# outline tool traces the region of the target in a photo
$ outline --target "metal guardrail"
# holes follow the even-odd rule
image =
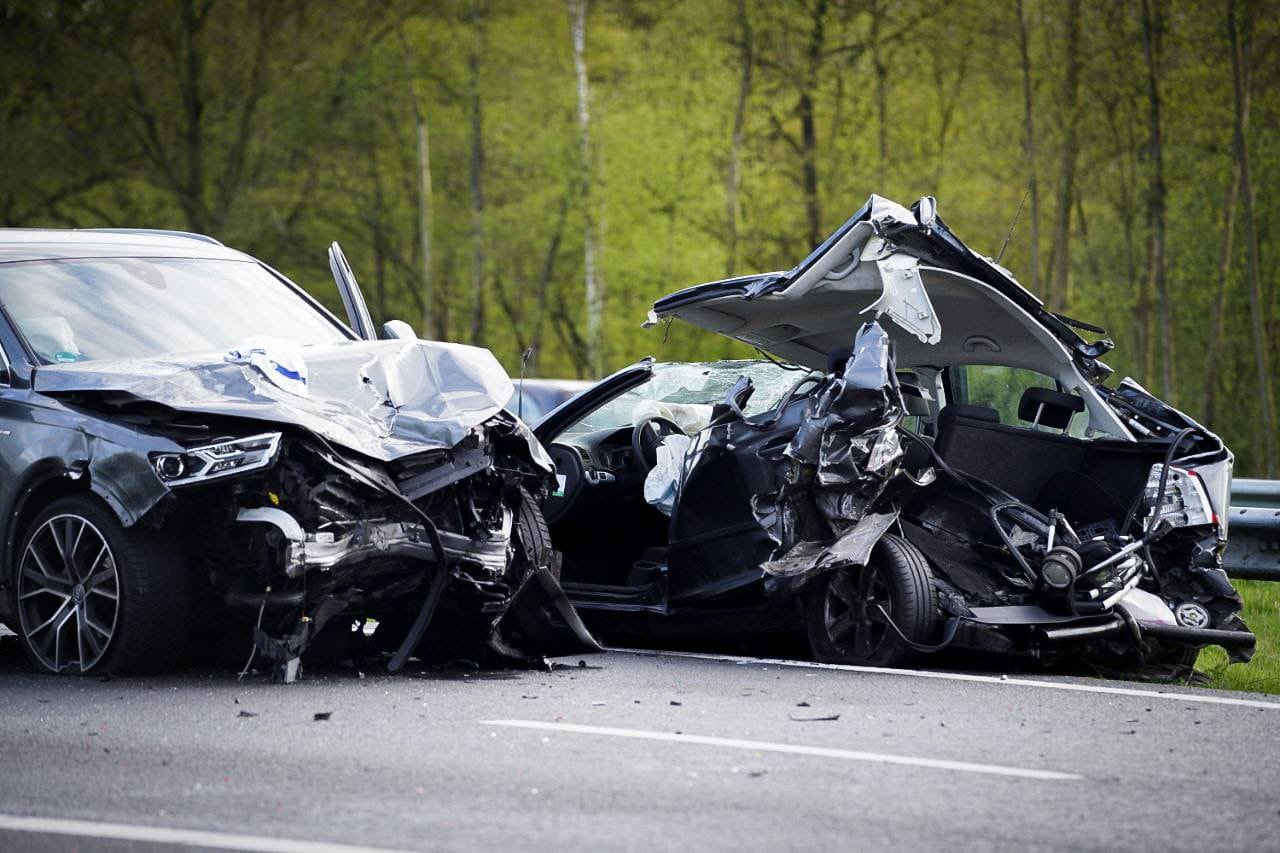
[[[1233,479],[1228,527],[1228,543],[1223,558],[1223,567],[1231,578],[1273,581],[1280,581],[1280,481],[1252,479]]]

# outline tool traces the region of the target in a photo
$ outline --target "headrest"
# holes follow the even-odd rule
[[[930,416],[930,409],[921,389],[918,385],[905,381],[903,374],[899,374],[899,385],[906,408],[906,416]]]
[[[1066,430],[1074,414],[1085,410],[1084,400],[1078,396],[1040,387],[1032,387],[1025,390],[1019,402],[1018,416],[1021,420],[1059,430]]]
[[[960,404],[949,404],[940,411],[938,418],[940,433],[945,425],[959,418],[999,424],[999,415],[996,409],[987,406]]]

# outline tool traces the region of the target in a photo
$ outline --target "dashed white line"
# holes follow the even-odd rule
[[[255,853],[388,853],[386,849],[311,841],[177,828],[111,823],[106,822],[9,815],[0,815],[0,832],[6,831],[56,835],[214,849],[248,851]]]
[[[523,720],[480,720],[481,725],[625,738],[811,756],[845,760],[916,767],[1038,780],[1078,780],[1084,778],[1077,774],[1056,771],[880,753],[834,748],[668,732]]]
[[[721,654],[618,648],[609,648],[609,653],[623,653],[643,656],[685,658],[733,663],[741,665],[756,664],[800,668],[809,668],[855,672],[870,674],[907,676],[920,678],[1032,687],[1065,691],[1140,697],[1146,699],[1255,708],[1280,711],[1280,702],[1238,698],[1190,692],[1150,690],[1102,685],[927,670],[914,670],[825,663],[766,658],[743,657]]]

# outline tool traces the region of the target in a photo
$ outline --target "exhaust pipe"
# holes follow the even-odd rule
[[[1093,639],[1110,636],[1120,633],[1125,627],[1124,620],[1117,616],[1113,616],[1109,621],[1084,625],[1069,625],[1061,627],[1043,629],[1043,635],[1046,640],[1052,642],[1067,642]]]

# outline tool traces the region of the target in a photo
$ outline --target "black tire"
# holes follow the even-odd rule
[[[15,627],[28,656],[39,671],[70,674],[149,674],[169,670],[182,652],[187,637],[191,590],[190,570],[176,540],[148,527],[123,528],[113,512],[96,496],[85,494],[59,498],[39,513],[24,532],[12,564],[11,602],[17,616]],[[45,618],[55,618],[54,625],[38,630]],[[69,561],[65,556],[72,538]]]
[[[810,585],[805,598],[805,625],[811,651],[818,661],[834,663],[894,667],[910,663],[919,654],[895,632],[875,605],[882,607],[905,637],[914,643],[927,645],[935,641],[939,619],[936,592],[931,571],[922,553],[905,539],[886,534],[874,547],[868,566],[862,569],[838,570],[820,577]]]
[[[538,502],[523,486],[519,490],[520,500],[516,518],[516,530],[520,546],[524,548],[526,557],[535,565],[545,565],[559,582],[561,570],[561,556],[552,543],[548,525]]]

